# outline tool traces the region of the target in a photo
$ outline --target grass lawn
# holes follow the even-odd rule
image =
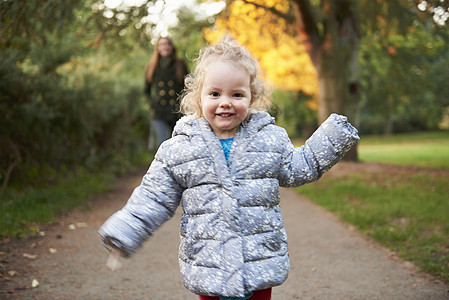
[[[9,192],[0,203],[0,238],[9,237],[20,238],[35,233],[39,232],[41,225],[51,222],[57,219],[63,211],[67,211],[75,207],[83,206],[88,208],[87,204],[89,199],[105,191],[112,186],[114,180],[113,176],[106,174],[89,174],[85,172],[79,172],[76,176],[71,175],[56,185],[38,189],[31,187],[14,191],[10,190]]]
[[[362,161],[380,162],[391,163],[404,166],[415,166],[423,168],[438,169],[449,169],[449,131],[443,131],[441,132],[402,134],[387,137],[377,136],[372,136],[362,137],[359,146],[359,159]]]
[[[325,176],[317,182],[298,188],[299,192],[318,204],[333,212],[362,231],[370,235],[385,246],[398,253],[400,257],[412,262],[424,270],[435,275],[449,284],[449,133],[445,132],[425,134],[421,133],[401,135],[390,137],[362,137],[359,146],[359,156],[362,162],[356,171],[340,176]],[[387,163],[375,172],[365,172],[363,162],[378,162]],[[392,167],[387,164],[394,164],[402,167]]]

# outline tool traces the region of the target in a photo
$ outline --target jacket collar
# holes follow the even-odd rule
[[[211,127],[204,117],[198,118],[194,118],[190,116],[185,116],[178,120],[173,132],[173,136],[180,135],[185,135],[189,136],[193,135],[198,134],[202,131],[212,131]],[[237,132],[241,131],[249,133],[254,133],[261,130],[265,126],[275,123],[274,118],[270,116],[267,112],[254,112],[248,119],[243,121]]]

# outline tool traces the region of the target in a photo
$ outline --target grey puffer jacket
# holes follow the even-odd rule
[[[127,203],[122,209],[111,216],[99,230],[100,235],[107,248],[112,244],[121,249],[125,256],[129,256],[141,246],[159,226],[172,217],[180,202],[183,210],[181,222],[179,257],[180,269],[184,285],[195,294],[240,297],[249,292],[279,285],[286,280],[289,270],[289,261],[287,245],[287,238],[279,205],[279,187],[293,187],[317,180],[346,153],[359,138],[356,129],[346,121],[346,117],[332,114],[306,142],[303,147],[294,148],[285,130],[275,125],[269,113],[253,113],[249,119],[243,122],[236,133],[227,165],[221,144],[204,118],[196,119],[184,117],[177,123],[172,138],[162,144],[140,186],[135,189]]]

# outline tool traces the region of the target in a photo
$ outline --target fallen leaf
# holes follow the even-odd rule
[[[39,284],[38,280],[34,279],[33,280],[31,284],[32,288],[35,288],[39,286]]]
[[[75,230],[76,228],[75,224],[71,224],[68,226],[70,230]]]
[[[76,225],[78,228],[87,227],[88,226],[87,223],[83,222],[80,222],[76,223]]]
[[[57,249],[53,248],[51,248],[49,249],[50,253],[54,254],[58,252]]]
[[[30,259],[36,259],[37,257],[37,255],[27,254],[29,253],[23,253],[23,257]]]
[[[18,272],[14,270],[10,270],[9,272],[8,270],[8,275],[12,277],[14,277]]]

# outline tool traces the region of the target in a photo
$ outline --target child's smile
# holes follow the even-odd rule
[[[220,138],[229,138],[234,136],[240,123],[247,117],[251,101],[250,78],[245,68],[237,65],[229,61],[222,61],[218,60],[211,63],[207,66],[201,95],[202,114],[211,126],[215,134]]]

